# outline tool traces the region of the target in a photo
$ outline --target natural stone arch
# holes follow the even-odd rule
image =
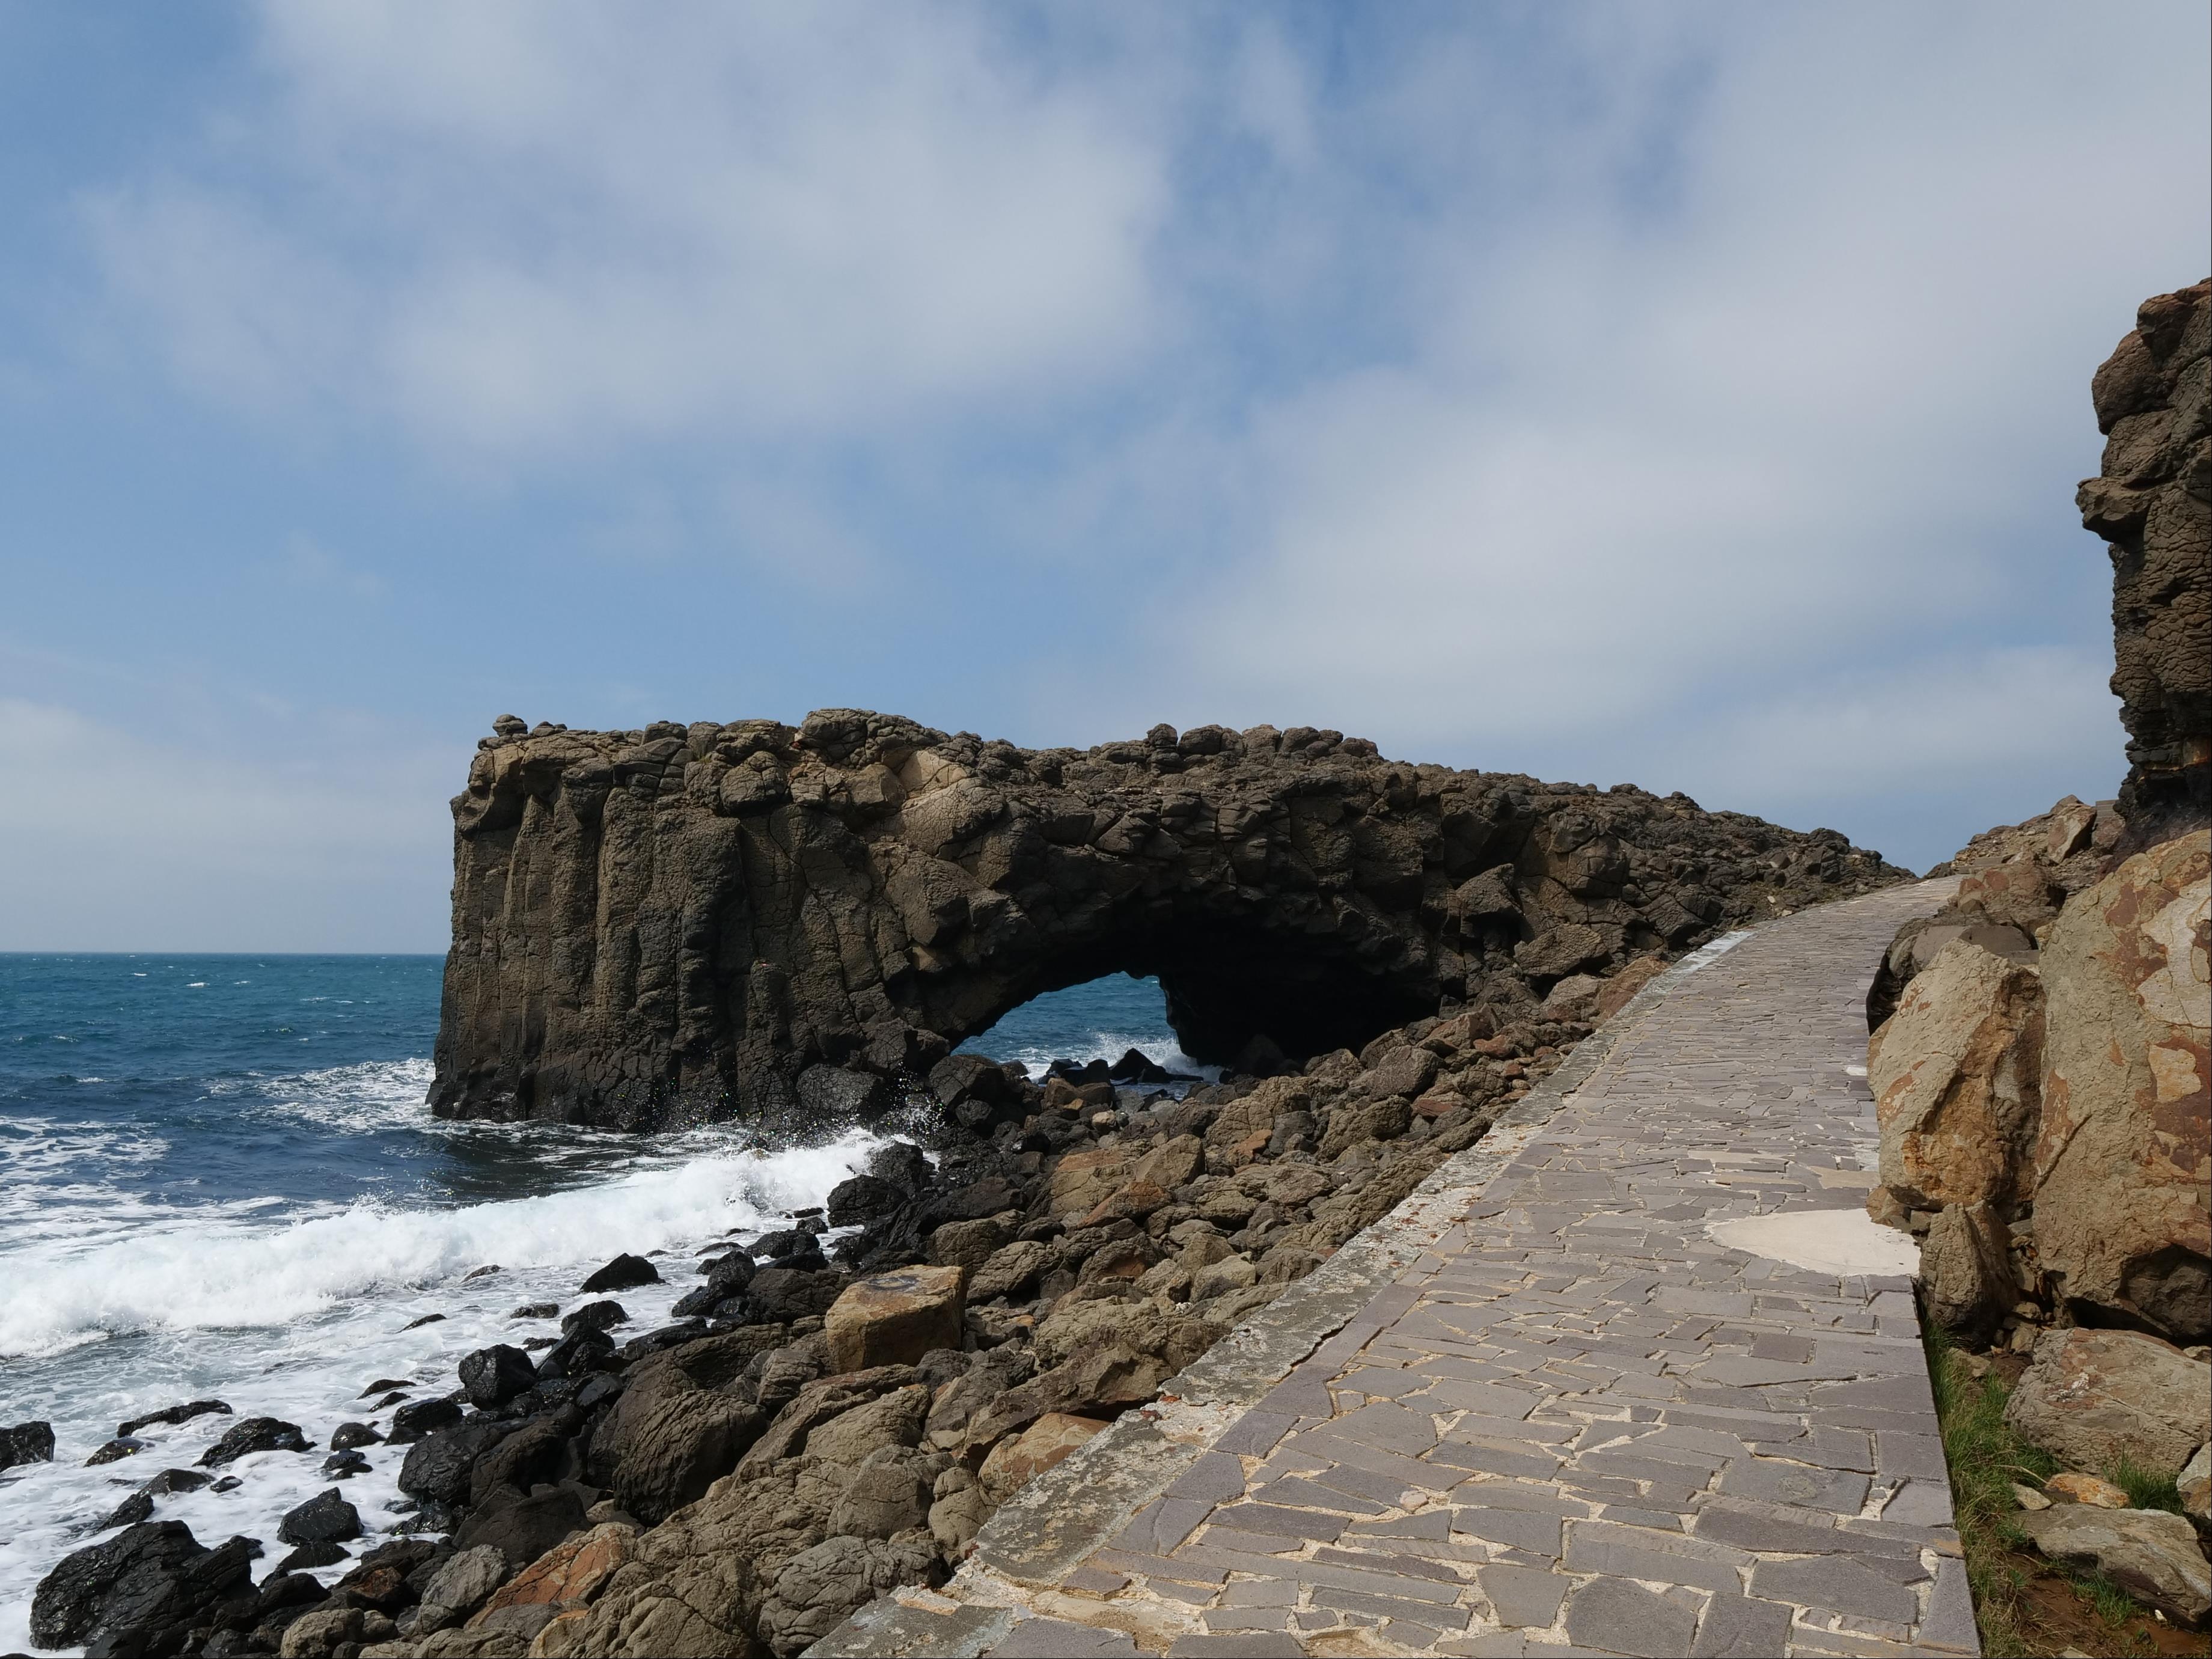
[[[1827,830],[1802,834],[1621,786],[1609,791],[1383,760],[1373,744],[1330,731],[1156,727],[1140,741],[1036,752],[862,711],[830,710],[793,728],[764,720],[597,734],[501,719],[456,801],[454,922],[432,1103],[444,1115],[553,1117],[615,1126],[788,1112],[803,1091],[866,1099],[868,1079],[915,1070],[1036,994],[1121,969],[1159,975],[1186,1050],[1224,1060],[1261,1034],[1298,1059],[1464,1001],[1528,1003],[1563,976],[1692,945],[1718,929],[1896,880],[1903,874]]]

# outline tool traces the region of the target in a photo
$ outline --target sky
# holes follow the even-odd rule
[[[0,12],[0,950],[440,951],[447,939],[453,795],[495,714],[613,728],[867,707],[1028,744],[1092,744],[1168,723],[1334,726],[1402,758],[1651,789],[1849,836],[1923,869],[1985,827],[2115,790],[2124,767],[2111,672],[2109,563],[2071,506],[2100,450],[2087,386],[2143,300],[2207,271],[2209,15],[2203,4],[1603,3],[704,4],[240,3]]]

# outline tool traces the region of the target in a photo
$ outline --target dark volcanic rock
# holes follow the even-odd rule
[[[388,1440],[395,1444],[416,1442],[437,1431],[459,1422],[464,1415],[459,1404],[444,1398],[415,1401],[399,1407],[394,1413]]]
[[[620,1303],[609,1299],[603,1299],[581,1305],[561,1319],[561,1329],[565,1336],[574,1336],[580,1332],[602,1333],[616,1326],[629,1322],[629,1316]]]
[[[477,1460],[513,1433],[515,1425],[477,1419],[445,1428],[413,1444],[396,1482],[402,1492],[417,1498],[447,1508],[461,1503],[471,1495],[470,1476]]]
[[[197,1461],[202,1468],[218,1468],[246,1455],[269,1450],[307,1452],[312,1449],[297,1425],[269,1417],[254,1417],[243,1419],[228,1431]]]
[[[35,1462],[51,1462],[53,1456],[55,1440],[50,1423],[41,1420],[34,1420],[0,1430],[0,1469]]]
[[[2136,324],[2093,379],[2092,395],[2100,428],[2107,437],[2100,477],[2084,481],[2076,495],[2084,526],[2106,540],[2113,568],[2114,692],[2121,698],[2130,769],[2118,799],[2126,830],[2117,851],[2122,857],[2212,823],[2212,446],[2208,446],[2205,368],[2212,339],[2212,279],[2142,302]]]
[[[1200,1059],[1285,1054],[1290,1066],[1462,1002],[1525,1003],[1547,976],[1515,962],[1516,946],[1547,938],[1540,966],[1603,969],[1817,901],[1863,892],[1903,875],[1830,832],[1806,835],[1621,786],[1609,791],[1386,761],[1369,743],[1309,728],[1202,732],[1077,750],[1029,751],[880,714],[830,709],[790,727],[758,720],[599,733],[506,726],[482,745],[456,813],[453,929],[432,1103],[445,1116],[540,1117],[621,1127],[734,1115],[788,1125],[872,1109],[877,1091],[852,1079],[914,1068],[1044,988],[1120,969],[1160,976],[1182,1047]],[[978,1129],[1024,1115],[1029,1084],[958,1055],[931,1066],[932,1090],[960,1122]]]
[[[255,1545],[237,1538],[212,1551],[199,1544],[182,1522],[148,1522],[135,1524],[113,1539],[66,1556],[40,1583],[34,1594],[30,1624],[33,1642],[47,1648],[84,1644],[118,1652],[138,1652],[150,1635],[185,1621],[246,1585]]]
[[[534,1364],[522,1350],[502,1343],[471,1352],[459,1362],[458,1376],[471,1403],[480,1408],[495,1408],[531,1389],[537,1381]]]
[[[626,1253],[619,1255],[588,1277],[580,1287],[583,1294],[594,1295],[661,1281],[660,1276],[652,1263],[642,1257]]]
[[[208,1413],[232,1414],[233,1408],[221,1400],[205,1399],[167,1407],[118,1424],[116,1433],[118,1437],[136,1436],[143,1428],[157,1425],[178,1425]]]
[[[381,1443],[384,1437],[370,1425],[356,1422],[346,1422],[340,1425],[333,1432],[329,1443],[331,1450],[338,1451],[352,1449],[367,1445]]]
[[[278,1528],[279,1540],[292,1545],[337,1544],[362,1535],[361,1519],[353,1504],[344,1499],[334,1486],[293,1508],[283,1517]]]

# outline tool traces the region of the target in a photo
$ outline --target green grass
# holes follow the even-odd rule
[[[2003,1419],[2009,1391],[1993,1374],[1976,1381],[1948,1334],[1923,1321],[1923,1340],[1948,1468],[1956,1520],[1985,1654],[1991,1659],[2010,1659],[2033,1652],[2021,1623],[2028,1577],[2005,1558],[2014,1550],[2032,1548],[2015,1523],[2019,1510],[2011,1489],[2014,1483],[2037,1488],[2063,1466],[2016,1434]],[[2100,1572],[2072,1571],[2063,1574],[2107,1626],[2117,1629],[2145,1611],[2125,1590]],[[2183,1512],[2174,1481],[2122,1462],[2106,1476],[2127,1492],[2131,1506]]]

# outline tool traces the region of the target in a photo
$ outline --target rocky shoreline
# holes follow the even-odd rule
[[[580,1285],[577,1301],[515,1310],[561,1332],[470,1354],[444,1397],[371,1380],[358,1419],[316,1429],[249,1418],[220,1447],[319,1458],[334,1486],[286,1517],[276,1542],[294,1547],[256,1583],[257,1540],[208,1548],[158,1511],[163,1493],[222,1473],[161,1471],[108,1519],[125,1530],[69,1557],[40,1585],[33,1639],[102,1653],[349,1656],[798,1652],[885,1588],[943,1581],[998,1504],[1163,1384],[1464,1150],[1664,964],[1654,956],[1615,975],[1564,982],[1515,1020],[1486,1008],[1413,1023],[1365,1046],[1176,1092],[1139,1055],[1046,1074],[956,1054],[911,1081],[939,1125],[927,1146],[896,1141],[788,1228],[709,1249],[692,1270],[623,1255]],[[343,1481],[379,1445],[406,1447],[399,1485],[418,1507],[401,1518],[355,1512]],[[696,1279],[668,1326],[625,1339],[623,1290],[670,1272]],[[384,1526],[405,1534],[372,1545],[328,1588],[315,1577]]]

